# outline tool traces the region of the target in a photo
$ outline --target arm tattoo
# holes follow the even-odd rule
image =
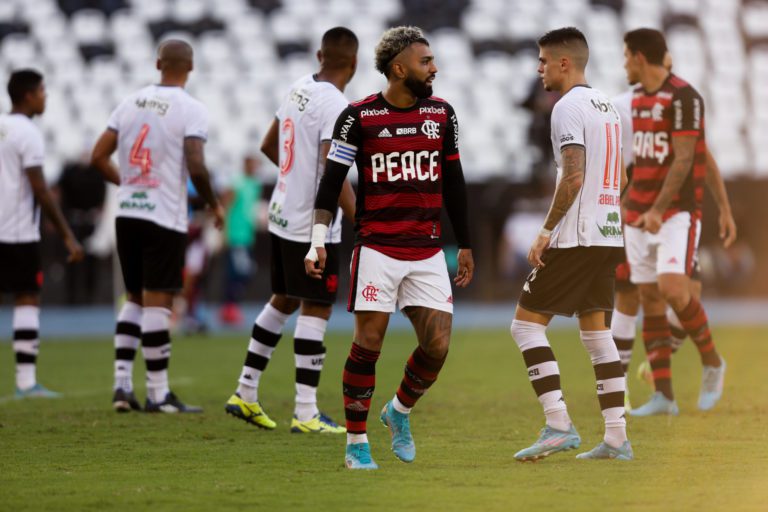
[[[331,222],[333,218],[333,214],[331,211],[320,209],[316,209],[314,212],[314,220],[313,224],[324,224],[328,226]]]
[[[584,178],[586,162],[586,156],[584,147],[572,145],[567,147],[562,150],[562,177],[556,188],[552,203],[543,227],[548,230],[552,230],[565,215],[575,200],[582,186]]]
[[[696,136],[679,136],[672,139],[673,150],[675,156],[659,193],[653,206],[654,209],[660,212],[665,212],[689,174],[692,170],[696,141]]]
[[[428,353],[431,353],[430,347],[438,347],[443,343],[447,344],[451,331],[452,315],[446,312],[424,307],[409,306],[404,309],[404,312],[411,322],[415,329],[420,346]]]

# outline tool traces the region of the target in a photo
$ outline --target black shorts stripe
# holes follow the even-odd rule
[[[253,368],[260,371],[264,371],[269,361],[269,359],[265,357],[258,354],[252,352],[248,352],[246,357],[245,364],[246,367]]]
[[[261,327],[254,323],[251,334],[252,338],[262,344],[273,348],[275,348],[281,337],[281,334],[277,333],[273,333]]]
[[[600,404],[601,410],[612,408],[624,407],[624,392],[618,391],[598,395],[598,399]]]
[[[531,381],[533,387],[537,395],[540,396],[545,393],[561,389],[560,378],[559,374],[547,376],[536,380]]]
[[[153,359],[145,359],[147,371],[158,371],[167,370],[169,363],[169,357],[163,357],[165,358],[152,360]]]
[[[135,349],[123,348],[117,348],[115,352],[115,360],[125,360],[132,361],[135,359],[136,351]]]
[[[607,363],[601,363],[594,366],[595,375],[597,380],[606,380],[614,378],[624,378],[624,373],[621,367],[620,359]]]
[[[169,331],[165,330],[164,331],[144,332],[141,338],[143,347],[160,347],[167,344],[171,343],[170,335]]]
[[[355,308],[355,302],[357,291],[357,284],[361,246],[357,245],[353,251],[351,270],[349,294],[348,299],[347,310],[350,312],[354,312]]]
[[[294,338],[294,353],[297,355],[317,355],[326,353],[326,349],[322,342],[322,341],[311,340],[299,338]]]
[[[319,370],[313,370],[302,368],[296,368],[296,384],[302,384],[314,387],[318,387],[321,373]]]
[[[523,351],[523,356],[526,366],[530,368],[530,367],[547,362],[554,361],[556,360],[551,347],[544,346],[542,347],[536,347]]]
[[[19,341],[26,341],[37,340],[39,336],[39,331],[35,329],[18,329],[13,332],[13,339]]]
[[[16,364],[34,364],[36,361],[37,355],[29,354],[21,352],[16,352],[15,354]]]
[[[115,334],[120,335],[125,335],[137,338],[141,338],[141,329],[140,325],[130,322],[123,321],[118,321],[116,326]]]

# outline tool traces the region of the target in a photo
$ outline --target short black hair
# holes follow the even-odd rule
[[[649,64],[656,65],[663,65],[665,55],[668,50],[664,36],[660,31],[649,28],[641,28],[627,32],[623,38],[628,50],[633,54],[640,53],[644,55]]]
[[[35,70],[29,69],[21,69],[13,72],[10,77],[7,88],[12,104],[16,105],[23,102],[27,94],[33,92],[39,87],[43,80],[43,75]]]
[[[330,29],[323,34],[321,42],[321,47],[341,45],[346,45],[353,46],[356,48],[360,45],[357,37],[353,31],[345,27],[338,26]]]
[[[552,30],[543,35],[538,41],[539,47],[543,47],[555,45],[559,45],[567,47],[576,43],[581,43],[588,48],[587,40],[583,33],[575,27],[565,27],[558,29]]]

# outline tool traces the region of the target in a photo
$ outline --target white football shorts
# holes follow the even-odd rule
[[[685,211],[674,214],[663,223],[659,232],[654,235],[626,224],[624,233],[626,253],[630,268],[630,281],[635,284],[650,283],[656,283],[658,274],[684,274],[691,276],[697,263],[697,255],[699,240],[701,232],[701,222],[698,217],[692,216],[690,212]]]
[[[348,311],[375,311],[393,313],[398,307],[402,309],[409,306],[419,306],[453,313],[453,302],[451,285],[443,250],[428,259],[414,261],[398,260],[368,247],[359,246],[354,249],[351,265],[351,277]]]

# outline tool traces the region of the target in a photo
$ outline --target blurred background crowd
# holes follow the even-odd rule
[[[316,69],[315,53],[323,31],[342,24],[354,30],[361,41],[358,72],[345,93],[350,101],[380,90],[385,81],[373,68],[373,48],[386,27],[401,24],[419,25],[427,32],[439,68],[434,92],[454,105],[461,127],[461,153],[468,184],[478,272],[473,287],[457,292],[457,300],[513,301],[529,268],[524,257],[546,211],[555,179],[549,133],[549,113],[558,96],[542,90],[536,75],[538,37],[549,29],[572,25],[584,30],[592,50],[587,74],[590,84],[613,96],[627,88],[623,65],[623,33],[643,25],[665,31],[676,73],[693,84],[706,99],[707,140],[725,178],[739,230],[739,242],[725,251],[718,242],[716,209],[709,195],[706,200],[701,262],[706,294],[724,296],[768,296],[768,233],[763,223],[768,211],[768,0],[1,0],[0,5],[0,81],[5,84],[11,70],[29,66],[44,72],[48,94],[47,110],[40,120],[47,142],[45,171],[67,218],[89,254],[85,262],[65,266],[61,242],[43,225],[45,284],[42,298],[48,304],[109,304],[120,288],[113,248],[113,191],[88,164],[90,150],[113,108],[126,94],[157,79],[153,56],[158,42],[172,36],[190,41],[195,49],[195,68],[187,89],[209,107],[212,129],[206,149],[208,163],[229,211],[227,227],[222,233],[211,228],[193,202],[184,291],[176,309],[191,330],[206,328],[201,302],[223,322],[236,325],[243,321],[238,305],[241,301],[264,301],[269,293],[268,254],[265,207],[278,171],[256,151],[289,82]],[[351,245],[350,226],[346,226],[345,244]],[[3,112],[10,107],[6,96],[0,102]]]

